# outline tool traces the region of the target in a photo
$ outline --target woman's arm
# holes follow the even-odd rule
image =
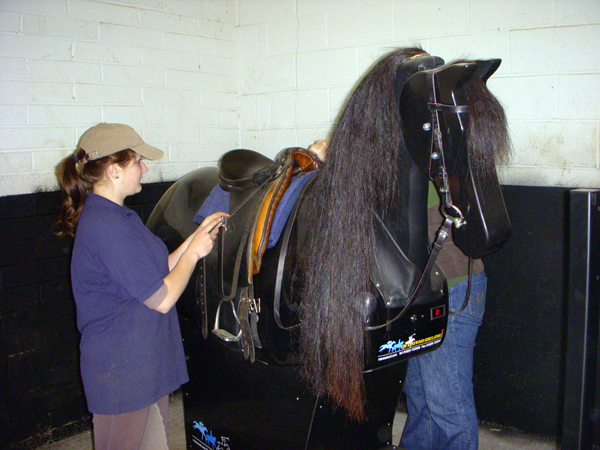
[[[201,229],[202,225],[199,225],[197,229],[174,251],[168,256],[168,261],[169,271],[172,271],[174,269],[182,255],[188,247],[190,242],[194,237]]]
[[[223,223],[222,218],[228,215],[220,212],[211,215],[204,220],[193,234],[185,240],[182,245],[169,256],[169,265],[170,271],[168,275],[164,278],[164,282],[167,287],[167,293],[165,298],[154,310],[163,313],[167,313],[175,304],[183,292],[187,285],[195,267],[199,259],[205,256],[211,251],[212,247],[220,228]]]

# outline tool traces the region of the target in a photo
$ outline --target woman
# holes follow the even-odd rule
[[[164,243],[146,228],[136,213],[123,205],[125,198],[141,191],[141,178],[148,169],[142,159],[159,159],[163,152],[145,143],[130,126],[102,123],[87,130],[81,138],[78,149],[57,166],[57,177],[64,194],[64,200],[59,217],[60,235],[75,237],[71,265],[72,286],[77,309],[77,324],[81,334],[80,357],[81,372],[88,408],[93,414],[95,450],[168,449],[168,396],[188,379],[175,304],[186,286],[198,260],[210,252],[225,213],[216,213],[206,218],[194,233],[170,256]]]

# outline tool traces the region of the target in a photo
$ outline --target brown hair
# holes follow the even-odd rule
[[[118,164],[123,167],[127,166],[136,156],[136,152],[130,149],[126,149],[104,157],[86,162],[86,151],[80,148],[74,153],[66,157],[56,166],[56,175],[63,194],[63,201],[56,224],[60,228],[56,234],[60,237],[66,236],[74,237],[78,219],[88,194],[95,184],[103,179],[106,169],[112,164]]]

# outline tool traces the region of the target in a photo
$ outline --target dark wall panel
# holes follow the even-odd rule
[[[475,352],[475,391],[480,420],[545,436],[559,436],[564,370],[565,321],[566,209],[566,189],[510,186],[503,188],[514,235],[500,252],[485,258],[489,281],[487,309]],[[0,254],[0,448],[13,449],[32,448],[48,440],[66,437],[88,427],[90,418],[85,406],[78,370],[78,335],[69,277],[70,240],[55,238],[50,227],[56,216],[61,196],[54,192],[0,198],[0,234],[3,238]],[[145,184],[142,193],[129,199],[128,204],[146,221],[154,206],[171,183]]]
[[[556,437],[560,435],[560,424],[562,413],[565,338],[566,284],[565,280],[567,231],[567,189],[544,187],[504,186],[503,191],[513,230],[512,236],[501,251],[484,259],[489,281],[485,317],[477,339],[475,354],[474,378],[476,401],[480,419],[486,422],[514,428],[534,434]]]
[[[69,269],[72,239],[58,239],[53,233],[52,225],[56,218],[61,200],[59,192],[0,197],[0,234],[2,241],[0,256],[0,449],[26,449],[33,448],[48,441],[63,438],[90,427],[90,415],[86,408],[78,367],[78,348],[80,337],[76,327],[75,307],[71,291]],[[146,221],[156,203],[172,183],[145,184],[141,193],[128,199],[126,203]]]

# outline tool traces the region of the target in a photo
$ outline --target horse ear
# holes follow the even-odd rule
[[[470,62],[468,63],[460,63],[452,64],[442,67],[434,73],[434,79],[437,85],[439,96],[438,102],[448,105],[456,105],[457,100],[461,104],[461,100],[457,99],[455,89],[464,85],[475,73],[478,67],[478,63]]]
[[[501,63],[502,59],[496,58],[498,59],[482,60],[476,60],[477,66],[477,74],[480,76],[484,83],[488,80],[491,75],[496,72]]]

